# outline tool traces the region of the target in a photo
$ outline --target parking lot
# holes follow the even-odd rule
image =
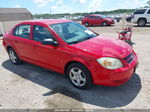
[[[139,66],[136,72],[133,76],[132,79],[125,84],[117,87],[113,87],[95,86],[88,90],[79,90],[75,88],[71,85],[67,79],[65,79],[63,75],[26,63],[18,66],[12,64],[8,59],[7,53],[4,50],[1,39],[0,41],[0,109],[42,109],[99,109],[104,108],[139,109],[150,109],[150,25],[145,27],[138,27],[134,25],[132,40],[136,44],[133,46],[139,58]],[[103,36],[106,36],[112,38],[117,38],[118,36],[117,31],[121,31],[121,23],[117,23],[113,26],[103,27],[98,26],[96,27],[89,27],[89,28]]]

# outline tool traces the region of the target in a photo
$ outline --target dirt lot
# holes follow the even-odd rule
[[[61,75],[41,68],[27,63],[17,66],[13,65],[8,59],[8,57],[2,46],[2,42],[0,42],[0,109],[42,109],[97,109],[104,108],[139,109],[150,109],[150,43],[150,26],[144,27],[142,28],[135,26],[133,36],[133,42],[135,42],[134,48],[138,55],[140,64],[138,69],[137,69],[136,73],[129,82],[124,85],[116,87],[112,87],[94,86],[92,89],[83,91],[76,89]],[[108,36],[111,38],[117,38],[117,33],[115,33],[121,29],[121,24],[117,23],[115,26],[107,27],[91,27],[89,28],[99,33],[104,36]]]

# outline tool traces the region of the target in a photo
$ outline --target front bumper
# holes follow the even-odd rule
[[[115,22],[113,21],[108,21],[107,23],[110,25],[115,24]]]
[[[112,86],[116,86],[121,85],[127,82],[132,76],[135,72],[136,69],[138,65],[138,60],[136,55],[135,54],[134,59],[130,64],[126,64],[124,67],[114,70],[110,70],[103,67],[98,63],[95,62],[95,67],[94,65],[91,71],[92,76],[93,80],[93,83],[97,85]]]

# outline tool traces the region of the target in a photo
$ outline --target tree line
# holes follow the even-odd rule
[[[118,14],[126,13],[129,14],[134,12],[136,10],[134,9],[116,9],[118,10],[106,11],[98,11],[87,13],[76,13],[70,14],[70,13],[56,14],[49,14],[51,13],[47,14],[49,13],[43,14],[34,14],[33,17],[36,18],[46,18],[44,19],[49,18],[57,18],[69,16],[73,17],[80,16],[84,16],[90,14],[101,14],[105,15]]]
[[[48,14],[34,14],[33,17],[36,18],[46,18],[44,19],[48,18],[46,19],[50,18],[54,18],[67,17],[65,16],[69,17],[84,16],[90,14],[101,14],[105,15],[118,14],[126,13],[129,14],[134,12],[136,10],[134,9],[116,9],[118,10],[106,11],[99,11],[87,13],[77,13],[69,14],[71,13],[58,14],[54,14],[48,13],[50,14],[46,13]],[[148,0],[147,3],[148,6],[145,6],[145,8],[146,8],[150,7],[150,0]]]

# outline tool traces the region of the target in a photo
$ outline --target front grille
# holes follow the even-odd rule
[[[124,59],[128,64],[132,62],[134,58],[134,54],[132,52],[131,54],[124,58]]]

